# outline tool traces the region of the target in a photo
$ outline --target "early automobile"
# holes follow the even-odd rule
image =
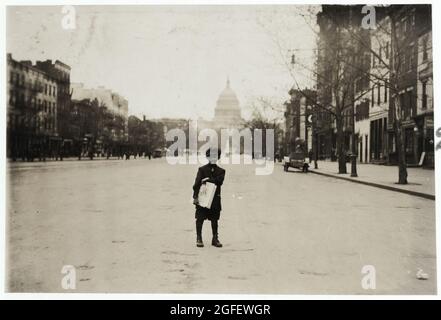
[[[162,153],[163,153],[161,149],[157,148],[159,149],[155,149],[153,153],[153,158],[160,158],[162,157]]]
[[[286,172],[291,168],[296,168],[300,170],[302,170],[302,172],[308,172],[309,166],[309,160],[305,155],[303,151],[298,151],[294,152],[291,152],[289,156],[285,156],[283,160],[284,167],[284,171]]]

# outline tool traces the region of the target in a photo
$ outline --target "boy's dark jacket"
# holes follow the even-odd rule
[[[211,207],[210,211],[216,212],[220,212],[222,208],[221,207],[221,186],[223,183],[225,176],[225,170],[219,167],[215,164],[208,164],[199,168],[193,187],[193,199],[197,199],[200,188],[202,184],[202,180],[205,178],[210,178],[206,181],[213,183],[217,186],[214,198]],[[203,209],[203,208],[197,205],[197,209]]]

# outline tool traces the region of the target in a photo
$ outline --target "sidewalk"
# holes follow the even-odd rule
[[[88,156],[84,156],[79,160],[77,156],[74,157],[70,156],[68,157],[64,157],[63,160],[55,160],[55,158],[48,158],[47,157],[45,161],[40,161],[39,158],[35,158],[34,161],[30,161],[19,159],[15,161],[9,158],[7,160],[8,163],[18,163],[16,164],[23,163],[29,164],[34,163],[42,163],[53,162],[74,161],[90,161],[111,160],[125,160],[124,156],[119,158],[116,156],[111,156],[108,158],[105,156],[94,156],[92,160]],[[136,159],[135,159],[133,155],[130,158],[130,160],[134,160],[141,159],[148,159],[148,157],[144,158],[143,156],[141,157],[137,156]]]
[[[46,159],[46,161],[40,161],[37,159],[31,162],[27,161],[23,161],[20,159],[16,161],[13,161],[10,159],[7,160],[7,166],[10,168],[20,168],[45,167],[51,168],[54,167],[58,167],[63,165],[67,166],[84,165],[90,164],[96,163],[94,164],[113,162],[124,162],[144,160],[147,161],[153,161],[153,158],[149,159],[149,158],[138,157],[134,160],[133,156],[128,160],[120,158],[119,159],[115,156],[108,159],[105,157],[94,157],[92,161],[89,157],[84,157],[79,160],[78,161],[78,157],[65,157],[62,161],[53,159]]]
[[[408,168],[408,185],[403,185],[395,184],[398,180],[398,166],[391,166],[368,164],[363,164],[357,163],[357,171],[358,177],[350,177],[351,168],[351,164],[347,162],[347,174],[338,174],[338,162],[318,161],[318,169],[314,169],[314,163],[310,163],[310,172],[322,175],[336,178],[390,190],[400,192],[433,200],[435,200],[435,171],[421,168]]]

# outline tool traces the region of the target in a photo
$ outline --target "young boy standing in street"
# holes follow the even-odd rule
[[[193,202],[196,207],[195,217],[196,221],[197,243],[196,242],[197,247],[204,247],[202,236],[202,227],[205,219],[211,220],[212,233],[213,235],[212,241],[212,245],[216,247],[223,247],[218,238],[218,221],[220,217],[221,205],[221,187],[223,183],[225,175],[225,170],[216,165],[221,155],[221,151],[217,149],[207,149],[206,156],[209,162],[209,163],[199,168],[197,174],[193,188]],[[199,190],[202,184],[207,182],[210,182],[216,184],[216,191],[210,208],[206,208],[199,206],[198,197]]]

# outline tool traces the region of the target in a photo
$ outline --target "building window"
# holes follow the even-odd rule
[[[373,85],[371,91],[371,105],[373,108],[374,104],[375,99],[374,101],[374,95],[375,85]]]
[[[395,21],[396,34],[400,36],[402,35],[401,28],[402,30],[402,26],[401,23],[397,21],[396,23]]]
[[[377,88],[377,105],[380,105],[381,101],[381,93],[380,95],[381,91],[381,85],[378,85]]]
[[[412,101],[413,93],[411,89],[410,92],[409,90],[407,94],[408,96],[408,110],[409,108],[410,117],[413,117],[414,115],[414,110]]]
[[[414,137],[413,129],[406,129],[405,132],[405,147],[406,153],[411,153],[414,149],[414,141],[413,137]]]
[[[405,109],[406,111],[405,102],[404,93],[401,93],[399,96],[399,101],[401,114],[401,118],[404,119],[405,117]]]
[[[388,100],[388,93],[386,81],[385,80],[384,91],[384,102],[386,103]]]
[[[422,58],[424,62],[425,61],[428,59],[428,55],[427,44],[428,40],[426,36],[425,38],[424,36],[422,44],[423,48],[422,47],[423,56]]]
[[[406,54],[402,54],[402,55],[399,56],[398,54],[395,59],[395,60],[398,65],[397,68],[399,73],[401,73],[405,70],[406,60],[407,56]]]
[[[385,51],[385,55],[386,59],[389,59],[389,42],[386,42]]]
[[[422,108],[423,110],[427,109],[427,81],[423,81],[422,84]]]
[[[411,26],[413,30],[415,26],[415,14],[412,14],[410,18],[411,22]]]
[[[412,58],[411,47],[410,45],[406,54],[405,67],[405,71],[407,71],[411,70],[412,64]]]

